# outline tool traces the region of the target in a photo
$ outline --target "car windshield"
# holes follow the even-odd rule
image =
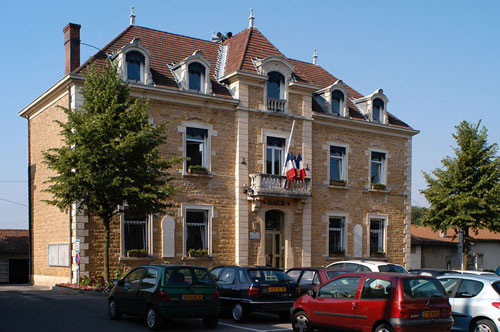
[[[294,281],[293,279],[283,272],[278,270],[249,270],[249,273],[251,278],[253,282],[266,283],[272,283],[287,282]]]
[[[209,274],[208,270],[200,268],[180,268],[176,269],[165,269],[165,275],[166,285],[179,286],[184,286],[194,284],[199,284],[214,285],[215,283],[213,279]]]
[[[408,271],[404,268],[401,266],[393,264],[386,264],[388,265],[383,265],[379,266],[379,271],[382,272],[387,272],[404,273],[408,273]]]
[[[500,295],[500,282],[496,282],[492,284],[492,286],[499,295]]]
[[[438,298],[442,298],[447,297],[442,286],[437,279],[423,279],[419,278],[411,279],[407,278],[403,280],[404,297],[407,299],[415,299]]]

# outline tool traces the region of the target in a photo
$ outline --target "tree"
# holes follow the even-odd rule
[[[424,219],[424,215],[427,209],[426,207],[411,206],[411,223],[416,225],[420,225],[423,224]]]
[[[108,62],[100,69],[94,64],[90,65],[86,74],[83,92],[84,103],[81,110],[73,110],[62,108],[67,116],[67,122],[57,121],[62,129],[61,133],[64,145],[44,152],[44,163],[57,174],[48,179],[49,187],[45,190],[54,196],[47,202],[56,206],[63,211],[67,211],[70,206],[75,203],[87,209],[89,214],[100,217],[104,228],[104,279],[109,282],[109,247],[110,225],[113,216],[123,212],[122,206],[125,202],[134,213],[147,214],[161,211],[165,206],[165,201],[173,192],[173,187],[169,183],[166,172],[176,160],[165,160],[160,157],[159,148],[166,140],[163,125],[155,126],[149,122],[147,112],[150,103],[144,99],[129,99],[129,86],[121,80],[114,65]]]
[[[424,172],[424,176],[427,183],[427,189],[421,191],[425,196],[430,205],[424,216],[425,222],[434,229],[444,231],[448,229],[454,229],[457,234],[463,230],[463,265],[467,267],[467,257],[473,237],[471,231],[477,235],[479,229],[487,229],[491,231],[500,231],[500,158],[496,156],[498,149],[496,144],[487,144],[487,130],[484,126],[480,127],[481,122],[473,124],[463,120],[456,128],[456,132],[453,136],[457,144],[454,157],[447,157],[442,160],[443,168],[432,171],[432,175]]]

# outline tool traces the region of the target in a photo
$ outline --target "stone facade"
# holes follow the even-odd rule
[[[309,83],[298,83],[287,77],[285,111],[267,110],[267,76],[236,71],[219,82],[231,92],[231,96],[208,95],[158,86],[131,83],[131,96],[150,99],[150,119],[157,124],[167,124],[167,142],[160,150],[163,158],[186,157],[186,127],[206,129],[206,166],[208,174],[190,174],[183,162],[172,167],[173,184],[179,188],[169,200],[169,207],[163,212],[148,218],[146,235],[148,257],[128,257],[124,247],[124,215],[117,215],[111,223],[110,250],[110,272],[117,269],[126,270],[141,263],[167,263],[203,265],[211,267],[223,264],[256,265],[274,265],[284,268],[325,265],[335,260],[370,257],[370,219],[384,220],[383,241],[384,259],[410,267],[410,229],[411,139],[418,132],[406,126],[370,122],[367,116],[333,116],[327,112],[319,112],[314,100],[320,96],[323,87]],[[52,174],[43,163],[43,151],[62,145],[58,126],[53,120],[64,121],[64,113],[58,106],[80,109],[83,77],[73,72],[20,113],[29,122],[30,180],[30,225],[33,236],[33,276],[35,284],[50,284],[64,282],[76,280],[75,241],[80,240],[80,276],[100,274],[103,269],[103,246],[104,230],[101,221],[75,205],[65,213],[44,202],[51,196],[44,192],[45,182]],[[266,140],[268,136],[284,139],[290,146],[290,151],[301,154],[307,174],[307,181],[293,184],[288,188],[282,184],[272,192],[262,193],[254,181],[281,181],[279,176],[266,174]],[[186,244],[186,213],[194,208],[207,212],[207,257],[189,258]],[[330,185],[330,145],[346,146],[344,186]],[[383,151],[385,155],[385,190],[371,189],[371,151]],[[328,249],[330,239],[329,220],[333,216],[343,217],[343,253],[331,255]],[[71,266],[49,266],[48,244],[70,243]],[[353,101],[364,103],[364,99],[357,94],[344,104],[346,110],[355,108]],[[293,124],[294,128],[290,143],[289,137]],[[276,56],[269,61],[280,62]],[[296,67],[305,64],[293,62]],[[377,98],[376,94],[364,98]]]

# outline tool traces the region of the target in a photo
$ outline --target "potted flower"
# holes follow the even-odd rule
[[[190,165],[188,169],[188,173],[191,174],[206,175],[208,174],[208,170],[204,167],[200,165]]]
[[[377,252],[373,252],[372,255],[374,257],[381,258],[385,257],[385,252],[383,251],[375,251]]]
[[[342,187],[346,186],[346,181],[342,179],[330,179],[330,185],[335,186],[342,186]]]
[[[131,250],[127,250],[127,257],[147,257],[148,255],[148,253],[146,249],[129,249]]]
[[[203,257],[208,256],[208,250],[204,249],[189,249],[188,252],[189,257]]]
[[[385,184],[381,183],[372,183],[372,189],[375,190],[386,190],[386,188],[387,188]]]

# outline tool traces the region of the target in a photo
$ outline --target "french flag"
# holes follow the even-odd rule
[[[296,162],[297,170],[297,177],[300,178],[301,181],[305,181],[304,180],[306,176],[306,172],[303,166],[301,153],[297,157]]]
[[[297,169],[295,168],[293,155],[288,154],[285,166],[285,174],[288,180],[291,181],[297,177]]]

